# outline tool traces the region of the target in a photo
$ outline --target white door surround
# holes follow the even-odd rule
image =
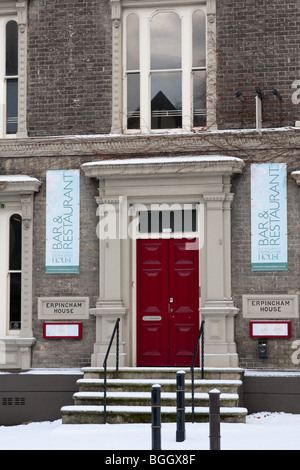
[[[96,341],[92,358],[92,366],[102,366],[103,361],[114,323],[118,317],[122,317],[120,338],[121,365],[136,366],[136,243],[137,229],[136,215],[140,207],[162,207],[176,205],[197,207],[199,224],[198,233],[200,248],[200,320],[205,320],[205,366],[210,367],[238,367],[238,357],[234,340],[234,317],[239,311],[234,305],[231,294],[231,224],[230,213],[233,196],[231,192],[231,174],[241,173],[245,164],[242,160],[235,157],[214,155],[207,156],[140,158],[121,160],[106,160],[82,164],[82,169],[87,177],[99,179],[98,214],[101,220],[98,225],[100,268],[99,298],[95,308],[91,309],[91,313],[96,315]]]

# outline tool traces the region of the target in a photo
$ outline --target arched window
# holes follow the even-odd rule
[[[21,330],[21,288],[22,266],[22,217],[18,214],[14,214],[10,217],[9,226],[9,257],[8,278],[9,300],[9,330]]]
[[[200,9],[191,5],[183,5],[170,9],[162,8],[156,3],[157,7],[146,6],[139,8],[124,10],[123,20],[125,49],[123,53],[123,59],[125,63],[124,106],[123,110],[124,118],[122,127],[126,130],[139,130],[146,133],[174,129],[180,129],[190,132],[193,128],[206,126],[207,91],[206,87],[207,75],[206,51],[207,47],[207,14],[205,5]],[[115,102],[114,111],[120,109]]]
[[[6,88],[6,134],[16,134],[18,129],[18,25],[16,21],[12,20],[6,23],[6,33],[5,37],[6,41],[6,66],[5,70]]]

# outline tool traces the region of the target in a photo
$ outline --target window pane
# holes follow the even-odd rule
[[[201,10],[197,10],[193,15],[193,67],[206,67],[206,17],[205,13]]]
[[[151,129],[161,129],[178,128],[182,127],[182,76],[181,72],[167,72],[163,73],[155,73],[151,75]]]
[[[181,21],[178,15],[174,13],[163,12],[157,14],[152,18],[151,23],[151,70],[172,69],[181,68]]]
[[[193,101],[194,127],[200,127],[206,125],[206,71],[193,71]]]
[[[9,236],[10,240],[9,255],[9,270],[14,271],[21,270],[21,266],[22,238],[22,217],[18,214],[13,214],[10,219],[10,229]]]
[[[141,211],[139,215],[139,233],[172,233],[197,232],[197,212],[195,209],[189,210],[185,210],[180,210],[170,211],[166,210],[162,211]]]
[[[127,19],[127,70],[139,70],[139,17],[135,14],[130,14]]]
[[[8,79],[7,82],[7,111],[6,134],[16,134],[18,127],[18,79]]]
[[[6,26],[6,76],[18,75],[18,24],[14,21],[9,21]]]
[[[10,309],[9,330],[17,330],[21,329],[21,273],[10,273]]]
[[[127,77],[127,129],[140,129],[140,73],[135,73],[133,74],[128,74]]]

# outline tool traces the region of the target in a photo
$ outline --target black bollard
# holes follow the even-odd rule
[[[151,395],[152,419],[152,450],[161,450],[161,386],[156,384],[152,386]]]
[[[186,439],[185,424],[185,371],[178,371],[176,374],[176,380],[177,386],[176,390],[177,394],[177,425],[176,438],[176,442],[182,442]]]
[[[216,389],[209,391],[209,406],[210,440],[210,450],[220,450],[220,437],[221,439],[220,432],[220,391]]]

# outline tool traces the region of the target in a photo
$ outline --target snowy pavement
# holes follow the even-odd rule
[[[61,419],[53,422],[30,423],[25,425],[7,427],[0,425],[0,450],[120,450],[151,450],[151,424],[91,425],[62,425]],[[237,424],[221,423],[221,450],[300,450],[300,415],[296,415],[284,413],[275,413],[263,412],[248,416],[246,424]],[[162,452],[171,450],[180,453],[186,451],[209,450],[209,425],[205,423],[186,423],[186,440],[181,443],[176,443],[176,423],[162,424],[161,436],[162,444]]]

